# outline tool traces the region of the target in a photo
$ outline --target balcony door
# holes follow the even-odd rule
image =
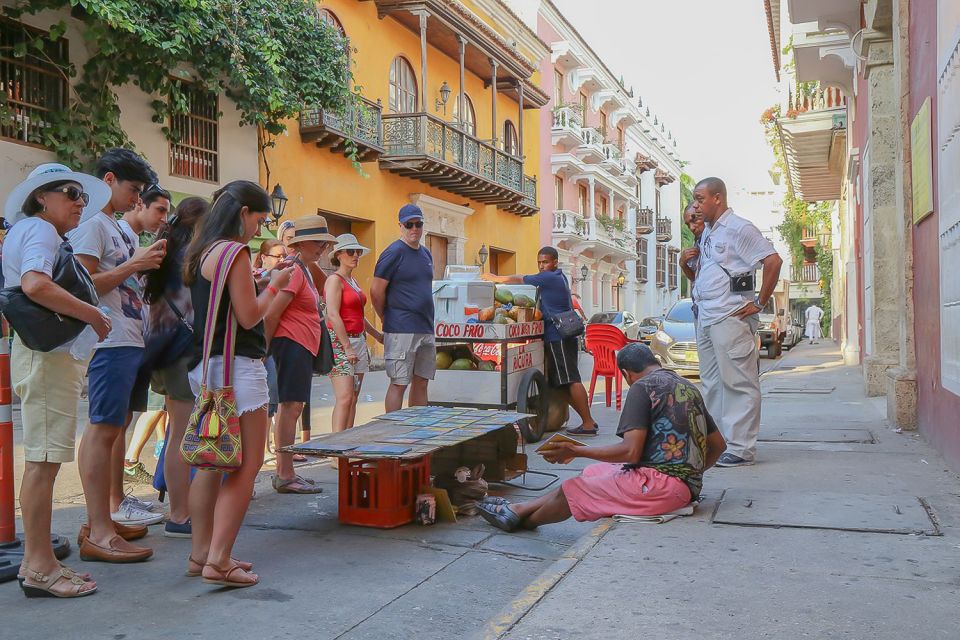
[[[506,153],[515,157],[519,152],[519,147],[517,131],[513,123],[509,120],[504,123],[503,142],[503,148]]]
[[[464,109],[465,113],[462,120],[459,113],[459,99],[454,102],[454,121],[458,123],[465,132],[472,136],[476,137],[476,116],[474,106],[468,94],[464,93],[463,96]]]
[[[389,95],[389,109],[391,113],[416,113],[418,109],[418,93],[416,77],[412,66],[408,60],[402,56],[397,56],[393,61],[390,68],[389,81],[390,88]]]

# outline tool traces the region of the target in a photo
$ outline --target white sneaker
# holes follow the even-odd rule
[[[115,522],[130,526],[143,526],[155,524],[161,522],[164,518],[163,514],[152,513],[152,512],[134,507],[129,504],[125,504],[126,500],[121,505],[118,512],[111,513],[111,519]]]
[[[121,511],[125,505],[144,511],[153,511],[155,507],[155,503],[152,501],[142,500],[131,494],[126,494],[120,506]]]

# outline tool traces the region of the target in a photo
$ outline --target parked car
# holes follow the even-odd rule
[[[788,324],[782,346],[784,350],[789,350],[801,342],[803,338],[803,326],[795,323]]]
[[[650,317],[644,318],[640,321],[641,327],[639,335],[639,340],[648,345],[650,344],[663,319],[662,315],[657,317]]]
[[[774,359],[780,357],[783,340],[785,336],[786,318],[782,309],[778,309],[777,301],[775,296],[771,296],[764,308],[759,314],[759,322],[757,331],[760,338],[761,347],[766,350],[767,357]]]
[[[639,339],[642,326],[631,313],[618,311],[606,311],[597,313],[590,317],[588,324],[604,324],[616,326],[625,334],[628,339],[635,340]]]
[[[667,313],[653,337],[650,347],[663,368],[675,371],[683,375],[699,375],[699,357],[697,345],[696,332],[691,298],[678,300]]]

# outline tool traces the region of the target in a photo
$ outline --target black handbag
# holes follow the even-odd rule
[[[20,286],[4,288],[0,293],[0,310],[25,346],[34,351],[49,352],[74,340],[88,324],[78,319],[57,313],[33,301],[25,294]],[[75,297],[94,306],[100,304],[92,279],[86,270],[77,260],[69,243],[65,241],[60,245],[53,267],[53,282]]]
[[[335,361],[333,350],[332,341],[325,323],[325,311],[321,295],[314,282],[306,266],[298,259],[297,264],[302,271],[307,281],[318,295],[318,312],[320,319],[320,336],[321,338],[318,352],[314,358],[313,369],[315,374],[322,375],[328,375],[333,369]]]
[[[554,325],[562,339],[577,337],[585,333],[585,326],[581,317],[572,307],[571,309],[546,318],[546,314],[543,316]],[[572,295],[564,275],[563,278],[564,286],[566,290],[568,299],[572,301]],[[539,301],[539,290],[538,292],[538,303]],[[543,311],[541,304],[541,314]]]

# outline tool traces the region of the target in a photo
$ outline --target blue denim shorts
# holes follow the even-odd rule
[[[96,349],[88,367],[89,421],[93,424],[103,424],[121,427],[125,426],[130,407],[131,396],[145,350],[141,347],[112,347]]]

